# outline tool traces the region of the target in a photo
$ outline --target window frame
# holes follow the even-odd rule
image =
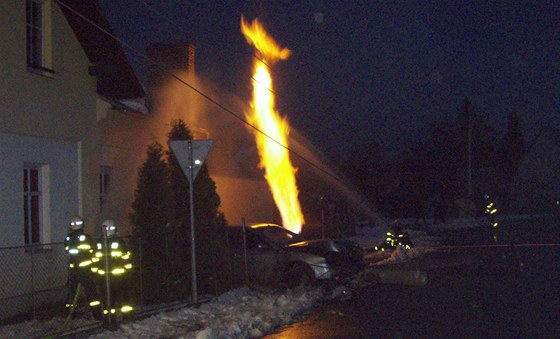
[[[44,218],[43,207],[44,209],[43,192],[43,176],[41,172],[41,166],[35,165],[25,165],[23,169],[23,194],[24,202],[23,207],[24,211],[24,245],[32,245],[41,244],[43,239]]]
[[[112,167],[108,166],[100,166],[99,183],[99,210],[102,211],[103,209],[103,205],[106,200],[110,190],[112,178]]]
[[[26,26],[26,64],[29,71],[42,75],[52,77],[55,73],[52,67],[52,59],[51,55],[52,43],[51,34],[52,30],[51,23],[51,10],[52,6],[50,0],[25,0]]]

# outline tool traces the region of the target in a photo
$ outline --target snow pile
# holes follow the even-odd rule
[[[323,296],[322,288],[317,287],[305,290],[289,290],[284,293],[265,292],[242,288],[231,291],[211,301],[196,307],[184,308],[179,310],[157,314],[146,319],[122,325],[119,330],[114,332],[106,331],[95,335],[90,338],[126,338],[149,337],[155,338],[164,337],[207,338],[256,338],[261,337],[276,327],[293,322],[296,315],[315,306]]]
[[[225,338],[256,338],[261,337],[278,327],[297,321],[297,316],[314,307],[323,299],[349,296],[348,291],[342,287],[338,287],[327,294],[321,286],[311,288],[280,291],[253,290],[246,287],[233,290],[199,306],[187,306],[178,310],[163,312],[138,321],[121,324],[118,330],[113,332],[108,330],[88,336],[90,338]],[[62,327],[66,331],[98,327],[99,323],[94,320],[82,319],[71,320],[64,328],[65,319],[59,317],[46,321],[29,321],[0,327],[0,338],[33,338],[56,337],[62,332]]]

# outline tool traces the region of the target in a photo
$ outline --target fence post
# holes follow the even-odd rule
[[[142,241],[141,237],[138,237],[138,267],[139,265],[138,273],[140,277],[139,282],[140,280],[140,304],[144,306],[144,302],[143,281],[143,275],[142,250]]]
[[[248,266],[247,257],[246,235],[246,225],[245,218],[242,218],[242,226],[243,246],[243,252],[244,268],[245,286],[248,286],[249,284]]]
[[[164,278],[164,284],[165,288],[160,292],[165,294],[165,297],[162,295],[159,296],[167,302],[170,302],[170,280],[171,271],[170,266],[169,245],[169,241],[168,237],[169,231],[171,224],[167,223],[165,226],[164,238],[165,244],[165,252],[166,266]]]
[[[31,284],[32,292],[31,290],[32,296],[32,308],[33,312],[32,316],[32,320],[36,320],[36,305],[35,286],[35,282],[34,261],[35,261],[34,254],[34,249],[35,245],[31,244]]]
[[[112,317],[111,311],[112,307],[111,302],[111,293],[109,263],[109,257],[110,252],[108,248],[107,235],[107,228],[103,226],[103,238],[104,254],[103,252],[104,259],[105,279],[106,305],[105,309],[109,311],[107,315],[107,321],[109,325],[111,325],[113,316]]]

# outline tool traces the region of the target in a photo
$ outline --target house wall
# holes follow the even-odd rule
[[[24,222],[23,205],[23,164],[34,164],[40,167],[43,181],[42,198],[45,205],[42,217],[43,227],[41,235],[42,243],[58,242],[63,240],[67,231],[68,217],[76,213],[76,204],[79,199],[79,165],[77,161],[80,148],[80,144],[75,142],[0,133],[0,166],[2,170],[2,176],[0,176],[0,186],[2,190],[0,194],[0,208],[2,212],[1,224],[2,233],[0,247],[19,246],[23,245],[23,226]]]
[[[80,213],[85,217],[87,229],[98,223],[98,183],[99,167],[97,147],[97,131],[95,106],[96,94],[95,78],[88,75],[89,61],[56,3],[51,3],[50,29],[52,36],[49,50],[53,74],[30,72],[26,65],[26,2],[21,0],[0,1],[0,34],[3,40],[0,49],[2,60],[0,67],[0,77],[2,81],[0,88],[0,117],[2,188],[0,195],[2,207],[0,222],[0,246],[23,245],[23,221],[22,172],[25,163],[38,163],[47,169],[50,201],[46,224],[50,229],[45,230],[45,241],[62,241],[68,227],[68,222],[73,214]],[[12,229],[16,232],[5,232]]]
[[[247,223],[251,223],[274,222],[274,215],[275,207],[270,190],[265,180],[236,177],[212,176],[216,183],[216,188],[221,200],[221,209],[230,225],[238,225],[242,224],[242,218]]]
[[[129,218],[135,189],[138,169],[146,159],[147,144],[152,141],[158,141],[164,145],[165,141],[154,137],[151,117],[135,114],[128,115],[99,104],[99,109],[103,111],[97,115],[101,118],[98,123],[100,134],[100,143],[99,147],[100,165],[111,169],[111,179],[106,198],[100,213],[101,219],[113,219],[118,226],[120,235],[128,235],[132,234]]]

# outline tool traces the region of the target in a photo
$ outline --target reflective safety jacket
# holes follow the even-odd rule
[[[498,211],[493,201],[488,200],[485,209],[485,214],[487,218],[489,223],[493,228],[497,228],[498,227],[498,223],[495,219],[495,217]]]
[[[102,276],[106,274],[106,270],[110,272],[111,276],[117,276],[126,275],[132,269],[131,254],[128,250],[124,241],[118,236],[107,237],[107,250],[104,246],[105,242],[103,238],[98,241],[93,258],[92,257],[93,264],[91,268],[91,271]],[[106,265],[105,255],[108,255],[108,268]]]
[[[91,266],[92,262],[92,258],[94,250],[93,242],[90,236],[85,233],[83,229],[77,230],[71,230],[66,237],[64,243],[65,253],[69,254],[70,259],[69,262],[69,269],[76,269],[83,268]]]
[[[386,238],[384,242],[380,245],[373,248],[377,251],[394,250],[398,245],[406,249],[410,249],[412,245],[412,241],[411,241],[408,233],[403,231],[399,224],[393,224],[389,230],[386,234]]]

